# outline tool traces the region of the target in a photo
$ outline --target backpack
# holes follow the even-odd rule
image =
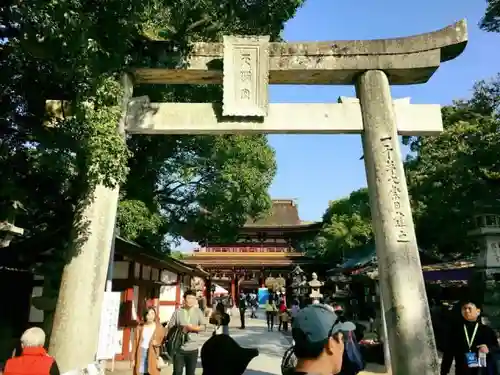
[[[165,337],[160,350],[160,354],[166,361],[171,362],[173,361],[173,358],[180,348],[187,340],[187,333],[183,332],[183,328],[179,326],[175,326],[170,329]]]
[[[297,359],[294,353],[294,347],[292,346],[286,350],[283,356],[281,363],[281,369],[282,375],[289,375],[294,373],[295,368],[297,364]]]
[[[169,329],[164,339],[160,348],[160,355],[165,361],[172,362],[174,356],[185,342],[187,342],[187,333],[183,332],[183,327],[176,325]],[[176,319],[178,309],[173,314],[171,319]],[[167,326],[167,328],[170,324],[170,321]]]
[[[361,371],[365,368],[365,364],[362,357],[360,349],[355,337],[354,333],[352,331],[348,333],[344,351],[346,356],[349,361],[349,364],[346,363],[349,367],[352,372],[356,374]]]

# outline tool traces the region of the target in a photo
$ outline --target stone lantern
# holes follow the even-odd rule
[[[324,284],[324,282],[319,281],[317,275],[314,271],[312,274],[312,278],[308,283],[309,286],[311,291],[309,297],[311,298],[311,302],[314,303],[319,303],[323,296],[320,291],[320,289]]]
[[[15,226],[15,220],[16,216],[20,211],[24,209],[21,203],[17,201],[9,203],[5,208],[5,213],[4,217],[0,221],[0,248],[4,248],[9,246],[12,239],[16,236],[22,236],[24,233],[24,229],[19,227]]]
[[[490,323],[494,328],[500,328],[500,214],[500,207],[495,208],[490,207],[483,209],[483,213],[479,214],[474,217],[474,228],[467,233],[470,238],[474,239],[479,251],[476,263],[476,272],[471,282],[471,286],[474,290],[474,294],[479,296],[483,303],[482,309]]]

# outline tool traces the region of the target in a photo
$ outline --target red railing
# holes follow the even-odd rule
[[[196,249],[193,251],[196,253],[204,252],[217,253],[239,253],[243,252],[248,253],[248,252],[253,253],[251,252],[260,253],[279,252],[281,253],[286,252],[290,252],[293,250],[289,247],[285,246],[257,246],[220,246],[204,248]]]

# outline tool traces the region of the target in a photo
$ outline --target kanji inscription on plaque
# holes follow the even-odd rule
[[[245,116],[260,117],[267,116],[268,108],[268,89],[269,67],[269,36],[224,36],[223,85],[223,116]]]

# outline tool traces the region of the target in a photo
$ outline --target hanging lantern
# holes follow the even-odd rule
[[[277,287],[279,291],[284,291],[285,289],[286,284],[286,280],[282,277],[278,277],[276,280]]]
[[[272,277],[267,277],[265,281],[265,284],[266,288],[267,288],[274,291],[277,283],[276,284],[276,279]]]

